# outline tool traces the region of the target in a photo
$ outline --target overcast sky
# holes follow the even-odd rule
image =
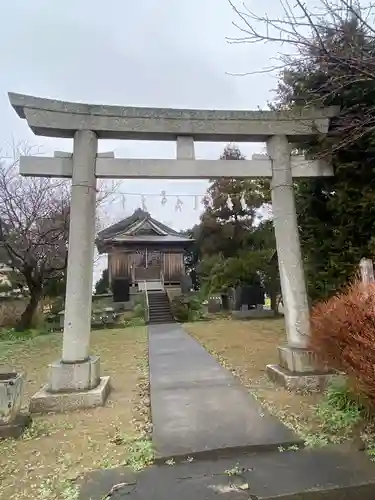
[[[242,73],[266,67],[277,49],[269,45],[227,44],[226,37],[241,35],[231,22],[238,19],[226,0],[16,0],[12,1],[2,0],[0,7],[1,28],[0,37],[0,144],[3,148],[10,141],[27,140],[42,147],[44,152],[51,153],[56,149],[72,151],[72,140],[36,138],[10,107],[7,95],[9,91],[70,101],[138,106],[226,109],[250,109],[265,108],[268,100],[272,99],[276,80],[271,75],[231,76],[227,73]],[[124,181],[118,192],[135,194],[118,195],[116,200],[106,209],[108,222],[125,217],[141,204],[139,193],[145,194],[147,207],[154,217],[178,229],[190,227],[198,220],[200,208],[196,209],[194,196],[205,193],[205,181]],[[118,157],[174,157],[175,144],[121,141],[99,141],[100,151],[114,151]],[[196,149],[197,156],[203,158],[217,158],[225,144],[197,144]],[[267,0],[252,6],[255,0],[247,0],[250,7],[270,11],[269,5],[277,9],[278,0]],[[263,150],[263,145],[246,144],[240,147],[245,154]],[[158,194],[164,189],[171,196],[163,207]],[[183,202],[182,212],[175,212],[176,195],[180,195]]]

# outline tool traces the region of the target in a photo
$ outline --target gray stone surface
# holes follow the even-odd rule
[[[325,390],[330,383],[342,376],[337,374],[324,372],[325,373],[294,373],[278,365],[268,365],[266,367],[268,376],[272,381],[284,387],[290,391],[301,392],[321,392]]]
[[[70,363],[64,363],[60,360],[54,363],[49,366],[49,379],[48,388],[49,392],[59,392],[74,391],[91,390],[98,386],[100,382],[100,360],[99,356],[90,356],[86,362]]]
[[[233,310],[232,313],[232,317],[235,319],[252,319],[271,318],[275,317],[275,315],[274,311],[265,309],[249,309],[247,310]]]
[[[114,484],[126,483],[111,495],[111,500],[193,500],[235,499],[246,500],[252,499],[263,500],[373,500],[375,496],[375,466],[364,453],[357,452],[345,453],[328,448],[323,450],[302,450],[295,452],[274,452],[245,455],[214,461],[200,461],[189,463],[183,463],[172,466],[163,465],[150,467],[137,475],[124,468],[90,472],[81,483],[80,500],[102,500]],[[240,475],[230,476],[226,472],[234,468],[241,470]]]
[[[222,308],[221,299],[220,297],[216,298],[209,298],[207,306],[208,313],[212,313],[214,314],[220,312]]]
[[[22,373],[12,371],[10,372],[0,373],[0,424],[9,424],[16,418],[20,411],[22,403],[23,391],[25,375]]]
[[[159,159],[96,158],[95,165],[95,173],[98,178],[106,178],[169,179],[192,179],[247,178],[272,177],[272,162],[266,158],[261,160],[257,159],[239,161],[233,160],[219,160],[201,159],[195,160]],[[26,176],[41,176],[67,178],[71,178],[73,171],[73,160],[69,158],[51,158],[40,156],[22,156],[20,160],[20,174]],[[333,176],[333,167],[322,160],[313,160],[297,159],[291,156],[292,169],[294,178],[324,177]]]
[[[70,202],[69,245],[66,280],[64,327],[62,358],[65,362],[76,362],[86,360],[89,355],[91,328],[92,297],[94,248],[96,216],[96,188],[95,165],[98,139],[95,133],[89,130],[79,130],[74,133],[73,152],[73,172]]]
[[[36,135],[55,137],[73,137],[77,130],[92,130],[102,139],[165,140],[176,140],[177,136],[192,136],[194,140],[228,142],[251,141],[262,142],[274,134],[293,135],[293,142],[319,133],[328,133],[329,119],[338,113],[338,108],[315,109],[304,109],[297,113],[264,111],[200,110],[153,108],[142,108],[85,104],[54,100],[13,93],[9,93],[10,102],[20,117],[26,119],[30,127]]]
[[[282,346],[278,348],[280,366],[294,373],[302,374],[320,373],[329,372],[328,367],[319,361],[316,356],[311,350],[307,349],[296,348],[288,346]]]
[[[29,414],[25,414],[19,413],[14,419],[6,424],[0,422],[0,439],[7,439],[12,438],[16,439],[20,437],[28,426],[31,424],[31,417]]]
[[[265,411],[240,383],[211,356],[202,346],[186,333],[180,325],[154,325],[149,327],[149,351],[151,408],[153,427],[153,442],[156,449],[157,457],[186,456],[201,453],[221,455],[221,453],[239,448],[248,449],[269,449],[276,448],[280,445],[299,442],[294,433]]]
[[[272,160],[272,168],[273,174],[271,184],[271,190],[273,221],[275,231],[277,252],[284,309],[287,340],[290,346],[305,348],[307,346],[310,332],[310,316],[306,285],[305,275],[301,250],[297,217],[296,212],[294,190],[290,157],[290,145],[287,137],[275,136],[267,140],[267,151]]]
[[[46,385],[36,393],[35,393],[31,399],[29,408],[31,413],[57,413],[71,411],[75,410],[100,406],[104,406],[107,398],[110,392],[110,377],[100,377],[100,384],[95,388],[91,390],[53,393],[48,391],[48,385]]]

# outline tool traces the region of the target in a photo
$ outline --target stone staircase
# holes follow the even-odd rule
[[[171,323],[175,322],[172,314],[171,309],[170,303],[166,291],[156,291],[149,290],[147,294],[148,295],[149,311],[149,324],[156,324]]]

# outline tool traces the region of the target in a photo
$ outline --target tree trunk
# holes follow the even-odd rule
[[[23,331],[31,328],[35,313],[39,304],[42,295],[42,291],[38,289],[30,289],[30,300],[21,316],[16,328],[17,331]]]

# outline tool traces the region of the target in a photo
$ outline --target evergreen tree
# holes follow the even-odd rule
[[[375,139],[373,129],[375,121],[375,111],[373,105],[375,94],[374,80],[365,77],[353,67],[349,69],[343,64],[333,64],[335,54],[338,60],[356,56],[368,58],[369,65],[375,51],[375,39],[368,35],[359,20],[353,16],[348,19],[337,19],[335,26],[317,28],[322,43],[315,43],[313,34],[308,50],[304,50],[304,59],[295,58],[290,69],[285,72],[278,88],[278,102],[276,107],[285,108],[308,105],[339,106],[342,112],[333,120],[329,136],[298,146],[303,150],[327,159],[333,163],[335,176],[331,178],[320,178],[296,183],[296,198],[302,242],[308,277],[310,296],[314,299],[328,296],[344,284],[356,271],[361,257],[374,257],[375,199],[375,158],[374,153]],[[324,54],[325,50],[330,50],[330,56]],[[348,84],[348,71],[352,71]],[[325,64],[329,56],[331,64]]]
[[[238,251],[246,247],[246,239],[254,225],[258,210],[270,200],[269,182],[261,180],[237,179],[224,178],[211,181],[204,200],[205,210],[201,217],[201,223],[194,228],[194,233],[200,253],[206,255],[213,255],[222,254],[226,258],[237,255]],[[224,160],[245,160],[244,156],[236,145],[228,144],[220,158]]]
[[[189,232],[196,240],[196,244],[191,253],[195,262],[199,262],[197,268],[199,276],[211,291],[223,291],[227,288],[239,284],[253,284],[261,281],[271,298],[272,306],[276,309],[276,298],[280,290],[278,267],[277,262],[274,257],[276,250],[273,226],[271,221],[259,221],[259,209],[270,203],[270,194],[269,181],[257,179],[252,180],[234,179],[224,179],[212,180],[204,200],[205,210],[201,217],[201,222]],[[244,160],[245,158],[237,146],[233,145],[228,145],[221,156],[221,160]]]
[[[103,270],[100,279],[96,282],[95,287],[95,294],[98,295],[107,293],[109,290],[109,272],[108,268]]]

